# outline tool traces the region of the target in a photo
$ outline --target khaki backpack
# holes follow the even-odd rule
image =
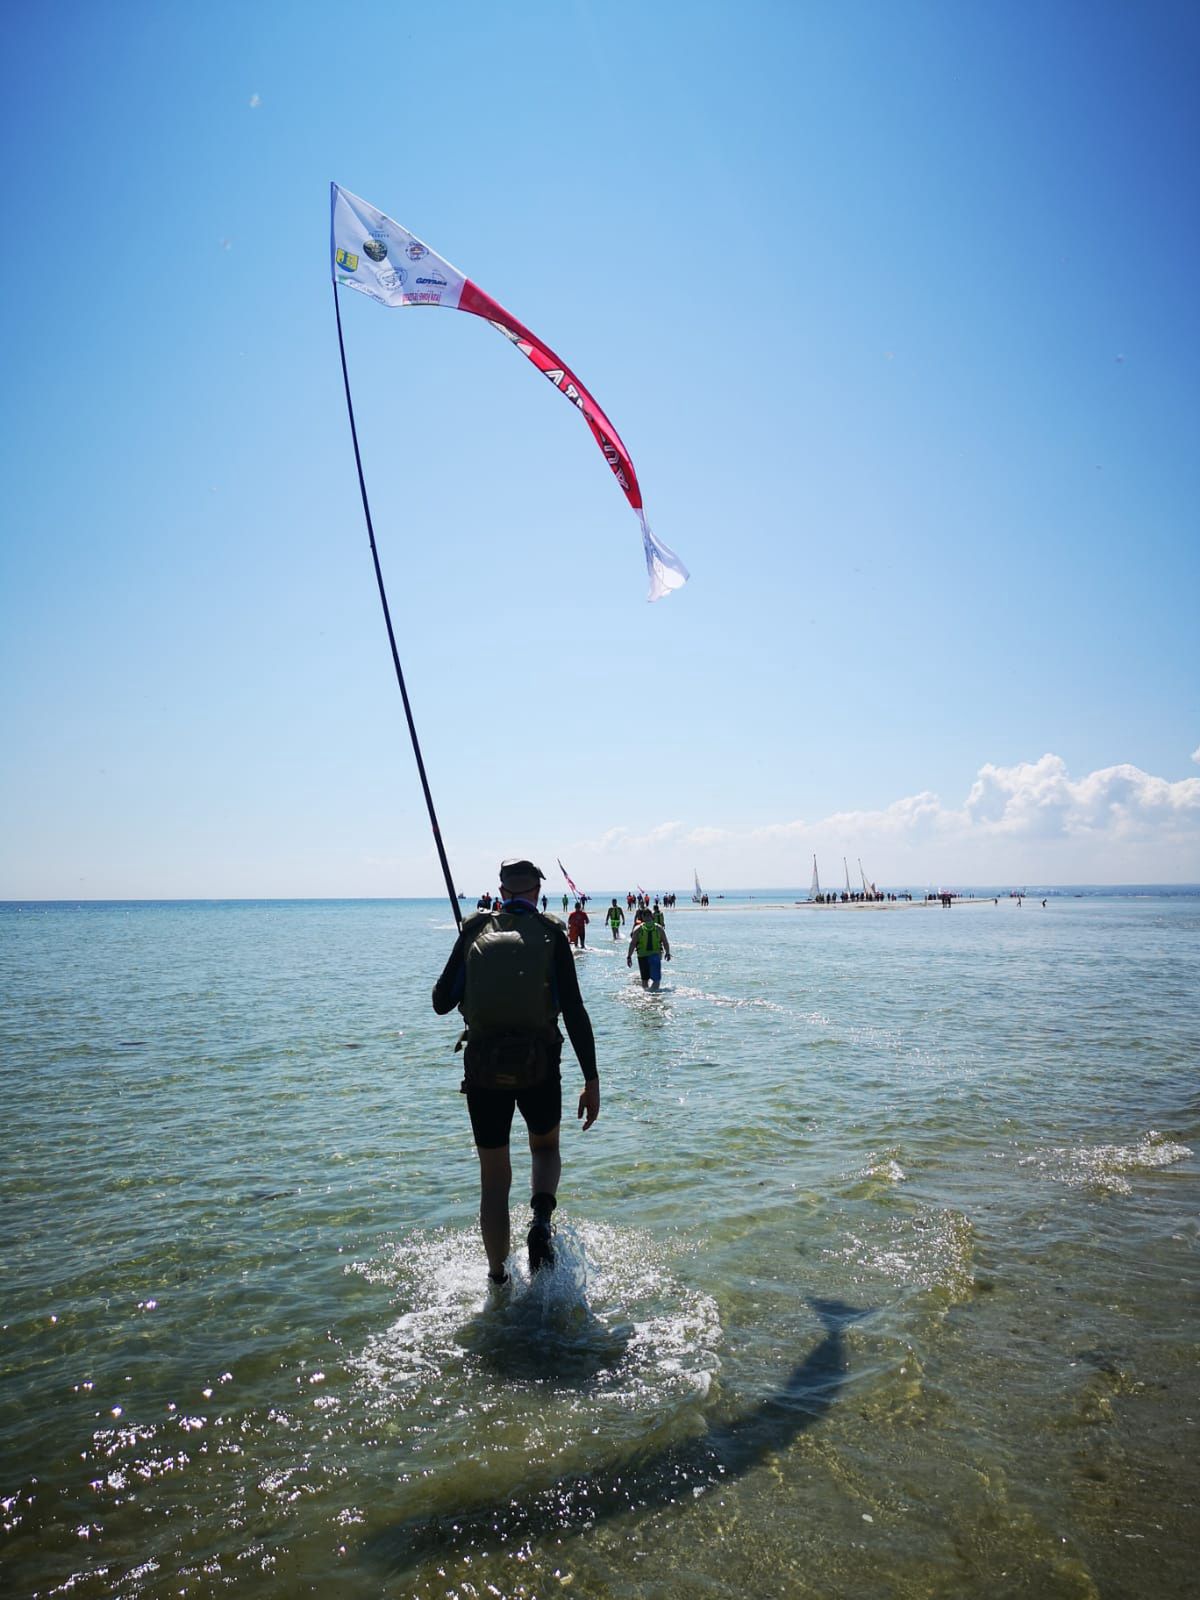
[[[471,1087],[517,1089],[532,1087],[547,1079],[552,1055],[557,1062],[558,1036],[552,984],[555,941],[561,926],[556,920],[537,912],[512,913],[500,911],[474,919],[478,926],[465,929],[469,936],[465,952],[465,983],[462,1007],[467,1026],[464,1066],[466,1081]]]

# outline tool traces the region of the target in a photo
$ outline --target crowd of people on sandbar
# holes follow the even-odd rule
[[[647,892],[639,891],[628,891],[625,898],[627,908],[631,913],[636,909],[649,909],[651,904],[651,897]],[[660,896],[653,896],[653,906],[671,909],[675,907],[677,898],[674,893],[664,893]]]
[[[904,900],[911,901],[912,895],[906,892],[896,893],[874,890],[869,892],[844,891],[819,892],[813,897],[813,903],[830,905],[843,904],[888,903]]]

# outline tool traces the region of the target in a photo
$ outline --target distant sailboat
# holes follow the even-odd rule
[[[698,874],[694,868],[694,891],[692,899],[693,903],[700,904],[702,900],[702,891]]]
[[[850,877],[846,858],[844,856],[843,860],[845,880],[845,891],[848,898],[851,892],[850,885]]]
[[[813,859],[813,864],[812,879],[810,889],[810,900],[816,900],[820,894],[820,888],[816,857],[814,852]]]

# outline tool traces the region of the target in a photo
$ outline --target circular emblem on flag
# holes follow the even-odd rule
[[[387,253],[386,243],[378,239],[372,238],[364,241],[362,247],[363,253],[373,261],[378,263],[386,259]]]
[[[418,261],[428,254],[427,248],[417,240],[413,239],[407,244],[405,252],[409,259],[414,262]]]
[[[378,275],[379,286],[389,292],[403,287],[407,279],[407,270],[390,268]]]

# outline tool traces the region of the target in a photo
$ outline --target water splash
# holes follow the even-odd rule
[[[448,1394],[479,1379],[535,1386],[544,1400],[549,1394],[571,1410],[571,1398],[585,1392],[617,1414],[657,1416],[704,1397],[719,1365],[720,1321],[715,1299],[680,1282],[672,1273],[671,1248],[631,1230],[599,1224],[560,1225],[556,1232],[556,1263],[531,1278],[518,1256],[510,1261],[510,1288],[498,1294],[488,1291],[479,1239],[473,1230],[415,1233],[393,1245],[379,1260],[356,1263],[351,1270],[392,1285],[404,1310],[391,1326],[371,1338],[351,1364],[380,1405],[407,1404],[415,1392],[436,1382]]]

